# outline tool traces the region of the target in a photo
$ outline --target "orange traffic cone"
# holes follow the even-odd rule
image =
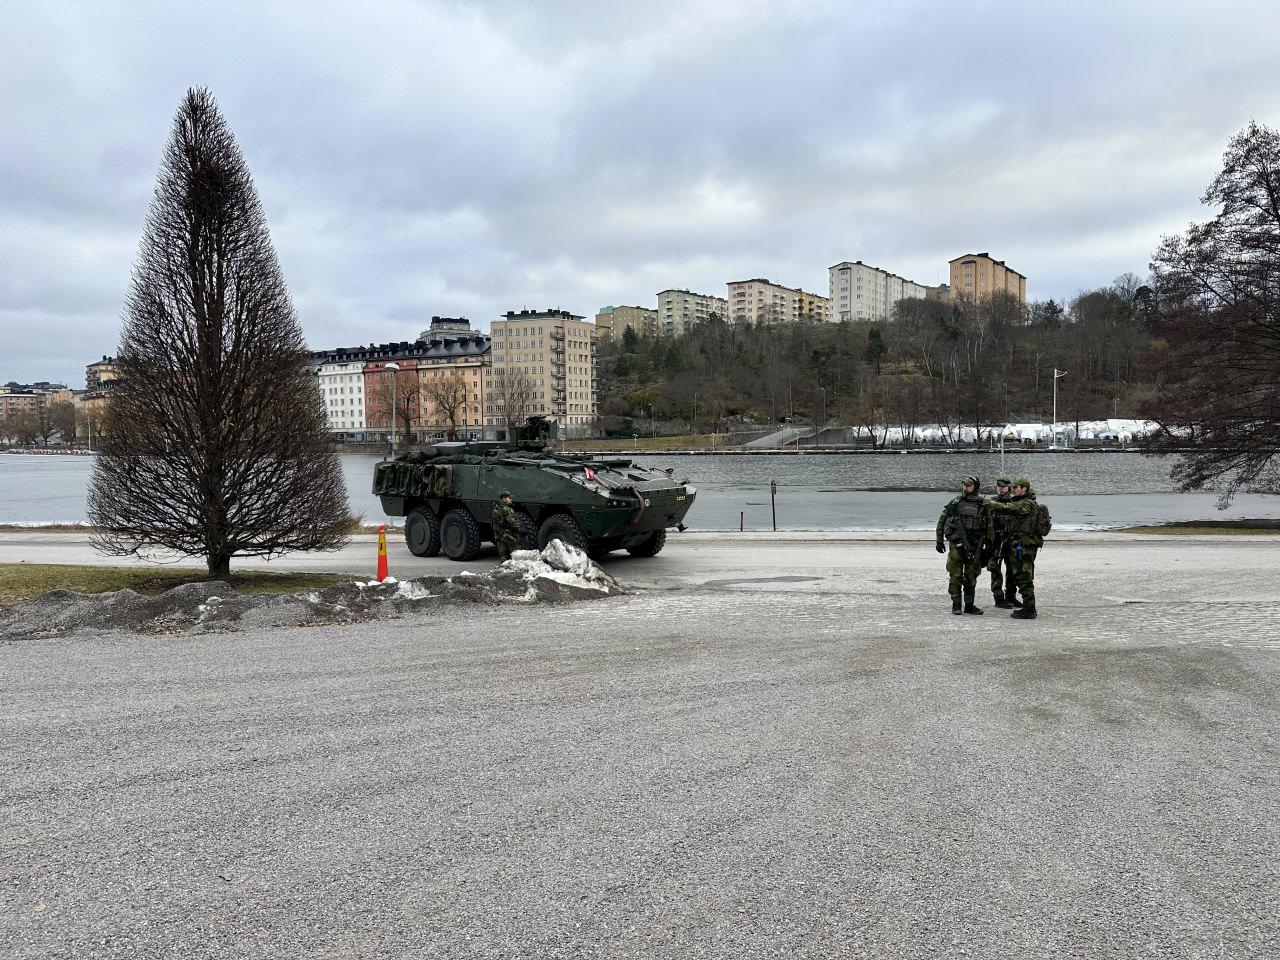
[[[388,563],[386,539],[385,524],[380,524],[378,530],[378,552],[377,561],[376,580],[380,582],[384,581],[388,576]]]

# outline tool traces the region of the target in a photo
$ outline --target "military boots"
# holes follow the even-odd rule
[[[966,589],[964,597],[963,613],[981,615],[983,614],[983,610],[974,604],[974,593]]]
[[[1018,599],[1016,589],[1007,591],[1005,598],[1010,607],[1015,608],[1023,608],[1023,602]]]
[[[997,596],[994,600],[994,607],[1001,609],[1015,609],[1015,603],[1010,601],[1001,596]]]
[[[952,613],[955,615],[960,615],[963,613],[962,604],[959,599],[953,599],[952,604]]]
[[[1037,619],[1037,613],[1034,606],[1022,605],[1021,609],[1017,609],[1011,614],[1011,618],[1018,619]]]

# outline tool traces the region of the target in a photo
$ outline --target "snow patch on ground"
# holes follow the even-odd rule
[[[519,572],[531,586],[539,579],[582,589],[608,592],[617,586],[617,582],[583,552],[554,538],[543,551],[523,550],[514,551],[511,558],[501,566]]]
[[[569,603],[627,593],[619,583],[579,550],[554,540],[543,552],[521,551],[508,561],[479,575],[465,571],[456,577],[427,577],[410,580],[358,581],[295,594],[241,594],[221,582],[184,584],[157,596],[145,596],[128,589],[105,594],[84,594],[59,589],[12,608],[0,608],[0,640],[122,630],[143,633],[219,632],[261,627],[351,622],[406,616],[418,611],[431,612],[450,605],[499,605],[507,603]]]

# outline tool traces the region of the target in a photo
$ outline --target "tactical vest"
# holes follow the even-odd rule
[[[1009,531],[1012,518],[1006,512],[998,510],[993,510],[992,514],[993,528],[998,538]],[[994,498],[1000,502],[1009,502],[1010,498],[1007,494]]]
[[[1025,514],[1013,515],[1011,518],[1010,531],[1021,538],[1025,538],[1029,540],[1038,539],[1037,526],[1037,512],[1035,508],[1036,501],[1032,495],[1013,502],[1029,502],[1033,509]]]
[[[985,534],[986,525],[984,515],[985,508],[981,499],[971,499],[960,498],[957,503],[955,509],[955,514],[968,534]]]

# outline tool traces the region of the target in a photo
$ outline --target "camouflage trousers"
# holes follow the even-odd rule
[[[501,535],[495,539],[499,560],[504,562],[509,559],[514,551],[521,548],[517,537]]]
[[[1012,597],[1016,589],[1012,560],[1010,554],[1011,548],[1007,545],[1003,545],[998,553],[992,556],[986,568],[991,573],[990,582],[992,593],[995,599],[999,600]]]
[[[1022,602],[1027,609],[1035,610],[1034,570],[1037,548],[1024,545],[1016,545],[1009,548],[1009,561],[1011,565],[1014,582],[1021,596]]]
[[[946,567],[949,577],[948,591],[953,601],[962,601],[971,603],[974,599],[977,579],[982,567],[979,556],[975,552],[969,560],[965,560],[960,546],[953,544],[948,549]]]

